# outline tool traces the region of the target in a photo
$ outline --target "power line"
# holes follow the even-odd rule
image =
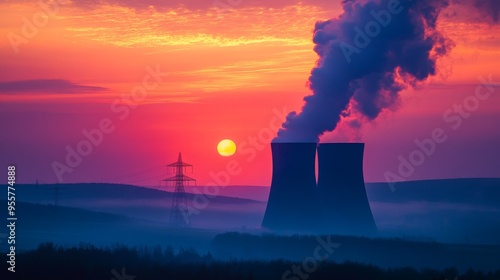
[[[122,178],[131,177],[133,177],[142,174],[149,173],[150,171],[157,170],[165,167],[163,166],[155,166],[157,167],[153,167],[141,170],[126,174],[127,175],[120,175],[113,177],[105,179],[95,180],[99,182],[111,181]]]
[[[163,175],[158,175],[154,176],[145,178],[137,179],[130,181],[120,182],[123,184],[128,184],[136,182],[140,182],[149,180],[154,179],[155,179],[165,176]]]

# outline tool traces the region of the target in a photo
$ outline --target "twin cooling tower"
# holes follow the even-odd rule
[[[271,189],[266,211],[262,225],[269,229],[292,232],[326,233],[362,235],[371,235],[376,233],[376,228],[366,194],[363,175],[363,143],[325,143],[321,144],[313,143],[272,143],[273,171]],[[316,182],[315,166],[316,152],[318,153],[318,181]]]

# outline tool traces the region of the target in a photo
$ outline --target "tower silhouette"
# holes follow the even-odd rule
[[[267,228],[276,230],[306,233],[313,233],[318,231],[323,224],[322,219],[321,207],[318,202],[316,190],[315,163],[316,151],[317,143],[313,142],[307,143],[271,143],[273,169],[271,187],[268,203],[262,225]]]
[[[318,191],[320,199],[320,203],[323,207],[327,231],[333,233],[347,235],[373,235],[377,233],[377,229],[366,192],[364,180],[363,169],[364,143],[320,143],[318,147]]]
[[[189,166],[192,170],[193,166],[189,164],[182,161],[182,156],[180,152],[177,161],[166,166],[171,169],[175,171],[175,176],[163,180],[168,184],[171,183],[174,187],[174,192],[173,196],[169,222],[172,226],[179,227],[189,227],[191,226],[187,204],[187,200],[186,196],[185,187],[191,182],[196,182],[196,180],[183,174],[184,172]]]
[[[364,143],[324,143],[318,144],[314,142],[272,142],[271,146],[273,167],[271,188],[262,226],[275,231],[301,233],[315,233],[369,236],[377,234],[377,228],[373,218],[365,187],[363,173],[363,165]],[[316,183],[315,166],[316,155],[318,155],[318,179]]]
[[[64,193],[60,192],[66,190],[66,188],[60,186],[60,183],[56,183],[50,188],[49,189],[53,191],[53,205],[55,206],[59,206],[60,202],[60,198]],[[37,184],[38,186],[38,182],[37,180]]]

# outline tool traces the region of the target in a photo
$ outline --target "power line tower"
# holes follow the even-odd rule
[[[181,152],[179,154],[177,162],[167,165],[167,168],[175,170],[175,176],[163,180],[168,184],[171,183],[175,186],[170,215],[170,225],[177,227],[189,227],[191,226],[187,204],[186,192],[185,191],[185,186],[189,185],[190,182],[196,182],[196,180],[183,174],[184,172],[189,166],[192,172],[193,165],[183,162],[182,159]]]
[[[61,191],[63,191],[67,189],[63,187],[62,186],[61,188],[59,183],[55,183],[55,186],[50,188],[53,192],[53,205],[55,206],[59,206],[60,200],[61,195],[62,195]]]
[[[35,192],[34,190],[35,196],[34,203],[37,204],[38,204],[40,199],[39,194],[39,181],[40,180],[36,179],[35,184]]]

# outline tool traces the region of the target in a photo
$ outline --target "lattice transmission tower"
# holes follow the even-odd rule
[[[190,227],[191,225],[187,203],[186,193],[185,190],[185,186],[188,186],[190,182],[196,183],[196,180],[192,178],[185,175],[184,174],[187,168],[191,168],[192,172],[193,165],[183,162],[181,152],[179,154],[177,162],[171,163],[166,167],[175,171],[175,176],[162,180],[167,183],[167,187],[171,183],[174,187],[174,191],[169,221],[172,226],[179,227]]]
[[[58,183],[55,183],[53,187],[49,188],[49,189],[53,191],[53,205],[56,206],[60,206],[60,197],[65,194],[62,192],[66,190],[66,187],[60,187],[62,186]],[[38,182],[37,183],[38,185]]]

